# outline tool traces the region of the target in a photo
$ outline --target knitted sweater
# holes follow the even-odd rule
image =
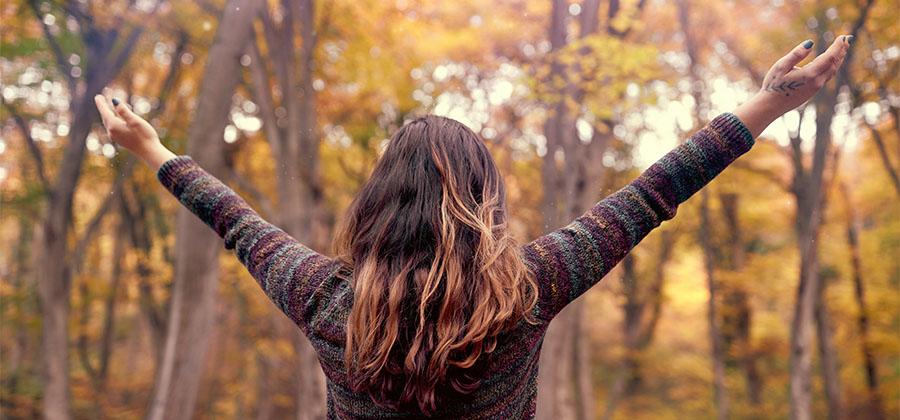
[[[655,163],[632,182],[600,201],[572,222],[522,246],[525,262],[534,272],[539,285],[539,299],[534,311],[539,325],[522,322],[499,337],[496,350],[480,358],[472,372],[479,372],[483,380],[479,388],[469,395],[447,395],[435,418],[475,419],[492,418],[533,418],[535,414],[539,355],[547,325],[561,309],[592,287],[653,229],[674,216],[678,205],[690,197],[754,144],[753,136],[735,115],[724,112]],[[329,418],[422,418],[416,410],[392,411],[374,405],[367,394],[353,392],[348,385],[343,360],[346,321],[353,302],[352,286],[336,274],[340,265],[337,261],[308,248],[277,227],[264,220],[236,193],[202,168],[190,156],[182,155],[166,161],[157,172],[158,179],[177,199],[224,239],[224,248],[233,250],[273,303],[297,324],[313,345],[327,380],[327,412]]]

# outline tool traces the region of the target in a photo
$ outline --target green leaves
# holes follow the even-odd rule
[[[529,78],[527,82],[532,91],[534,100],[546,103],[555,103],[574,92],[581,100],[578,104],[568,99],[565,104],[571,109],[575,110],[582,106],[591,113],[603,117],[611,114],[614,107],[623,103],[629,84],[643,85],[650,81],[659,79],[663,72],[656,58],[660,51],[652,45],[623,40],[618,37],[605,34],[596,34],[574,41],[556,52],[550,52],[529,67]]]

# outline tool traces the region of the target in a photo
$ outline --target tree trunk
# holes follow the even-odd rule
[[[279,22],[266,11],[262,12],[263,32],[268,48],[268,58],[272,61],[275,75],[273,84],[264,63],[261,51],[255,40],[250,46],[250,85],[254,100],[259,106],[264,128],[273,158],[278,168],[276,175],[278,198],[276,210],[279,227],[299,241],[320,252],[324,252],[330,235],[324,220],[324,200],[320,177],[319,139],[313,82],[317,41],[314,2],[310,0],[284,1],[280,5],[284,13]],[[285,317],[278,315],[274,321],[277,330],[289,336],[296,352],[298,367],[296,374],[296,417],[301,420],[325,418],[325,379],[313,348],[298,328]],[[279,107],[286,110],[286,119],[281,122],[274,111]],[[299,31],[301,45],[297,47],[295,31]],[[286,93],[280,95],[273,94],[279,90]],[[276,96],[281,96],[280,102],[276,102]]]
[[[270,384],[272,380],[270,361],[268,356],[258,350],[255,358],[257,369],[256,394],[256,420],[268,420],[272,418],[274,413],[274,401],[272,397],[273,390]]]
[[[623,332],[625,352],[625,358],[621,363],[613,381],[607,398],[606,407],[601,418],[605,420],[611,419],[620,402],[627,392],[626,388],[633,373],[636,369],[634,346],[639,321],[636,297],[636,290],[637,276],[635,272],[635,257],[631,254],[627,254],[621,263],[622,269],[622,284],[625,301],[623,308],[624,315],[623,324]]]
[[[608,138],[596,133],[586,147],[578,141],[575,124],[579,110],[570,108],[568,102],[580,103],[584,90],[575,85],[567,85],[558,90],[561,98],[552,105],[551,115],[544,124],[544,132],[547,143],[546,153],[543,158],[542,175],[544,194],[542,205],[545,229],[553,229],[566,223],[600,199],[602,167],[596,164],[606,146]],[[577,299],[559,313],[546,331],[541,361],[537,407],[537,418],[563,418],[586,419],[594,417],[593,388],[587,342],[584,334],[582,299]],[[549,34],[552,51],[558,51],[566,45],[568,10],[566,1],[553,1]],[[599,24],[599,0],[587,0],[579,22],[581,39],[596,32]],[[567,68],[555,60],[552,64],[551,80],[557,78],[566,79]],[[564,168],[575,168],[575,174],[567,173]]]
[[[713,376],[714,396],[718,419],[727,419],[730,414],[730,407],[725,384],[725,365],[716,299],[718,287],[715,274],[715,267],[716,257],[711,235],[713,234],[709,214],[709,193],[708,189],[701,190],[699,237],[699,241],[703,255],[704,267],[709,295],[707,309],[708,332],[710,340]],[[698,127],[703,126],[700,117],[702,108],[707,104],[703,96],[705,88],[699,73],[700,59],[699,48],[692,30],[690,6],[686,0],[680,0],[678,4],[678,16],[680,28],[684,36],[685,51],[689,59],[688,70],[688,76],[692,86],[691,93],[696,105],[693,111],[694,124]]]
[[[30,374],[31,367],[37,364],[35,358],[36,352],[30,339],[28,329],[24,327],[23,320],[19,319],[14,325],[10,325],[7,320],[7,328],[14,328],[15,332],[10,349],[3,355],[7,364],[4,376],[2,380],[2,387],[14,395],[20,392],[19,385],[22,377]],[[17,224],[17,232],[12,236],[17,239],[12,247],[12,256],[9,271],[2,269],[0,274],[9,280],[10,286],[15,290],[23,291],[30,294],[32,271],[34,266],[30,263],[32,259],[31,252],[34,239],[34,224],[30,218],[20,217]],[[9,304],[14,305],[16,313],[34,313],[37,308],[30,306],[30,300],[13,300]],[[11,411],[16,409],[16,403],[6,408]]]
[[[59,74],[67,81],[72,125],[55,180],[51,183],[42,175],[47,201],[36,235],[37,251],[34,255],[42,322],[41,356],[43,393],[42,404],[44,419],[66,419],[70,417],[70,393],[68,383],[68,317],[70,306],[72,263],[68,250],[68,236],[73,227],[73,209],[74,196],[81,173],[87,137],[99,114],[92,100],[121,70],[130,57],[143,28],[133,27],[126,38],[120,35],[124,32],[123,19],[110,28],[81,27],[77,30],[82,37],[89,36],[91,42],[84,42],[81,57],[86,74],[80,79],[71,76],[70,65],[57,37],[43,19],[42,6],[35,0],[29,0],[28,5],[41,25],[46,42],[51,46]],[[66,13],[86,13],[76,4]],[[82,21],[92,22],[91,15]],[[40,165],[40,152],[36,151]]]
[[[319,140],[313,83],[314,55],[316,44],[314,1],[308,0],[291,2],[296,5],[302,44],[300,49],[299,64],[300,73],[297,105],[298,117],[298,146],[294,166],[299,169],[299,190],[291,195],[297,196],[301,205],[288,211],[298,214],[301,224],[295,233],[298,240],[323,253],[328,235],[322,219],[323,197],[320,177]],[[325,418],[325,378],[314,350],[308,339],[297,330],[294,342],[300,367],[297,373],[300,384],[298,388],[297,413],[297,420],[313,420]]]
[[[814,253],[810,248],[816,246],[810,242],[814,239],[807,234],[797,235],[800,242],[801,254],[800,278],[791,329],[790,378],[791,404],[791,417],[796,420],[808,420],[812,418],[812,397],[811,382],[812,368],[811,331],[815,292],[819,288],[817,274],[818,268]]]
[[[830,127],[833,116],[836,95],[831,89],[825,89],[814,98],[816,109],[816,135],[811,169],[807,170],[802,166],[802,153],[799,143],[799,138],[792,140],[794,144],[795,161],[793,190],[797,204],[795,223],[800,257],[800,276],[794,313],[791,326],[790,353],[790,374],[791,418],[797,420],[808,420],[812,418],[812,332],[815,314],[816,300],[820,295],[818,290],[820,286],[818,251],[818,237],[821,224],[822,205],[824,198],[824,173],[828,158],[828,151],[831,145]],[[820,37],[818,44],[824,44],[824,38]],[[823,52],[823,46],[819,45],[819,53]]]
[[[138,303],[142,313],[147,319],[150,339],[153,345],[154,360],[159,364],[162,356],[165,337],[165,310],[158,304],[153,296],[152,286],[148,280],[153,274],[151,261],[152,239],[150,228],[151,223],[147,217],[147,207],[144,199],[137,190],[137,186],[132,185],[123,189],[121,216],[123,220],[123,225],[127,232],[134,250],[137,254],[135,271],[137,276],[137,287],[139,291]],[[133,197],[129,198],[129,191],[134,191]],[[134,209],[130,202],[134,200]]]
[[[811,331],[820,286],[818,252],[818,236],[822,221],[822,207],[825,201],[824,173],[829,161],[831,142],[831,125],[840,88],[849,83],[847,72],[838,72],[833,88],[823,88],[812,100],[816,113],[816,135],[813,147],[811,167],[807,169],[803,163],[805,154],[802,150],[799,133],[791,139],[792,160],[794,172],[792,189],[797,205],[795,222],[800,258],[800,275],[794,314],[791,325],[790,354],[789,358],[791,418],[795,420],[807,420],[812,418],[811,372],[812,368]],[[851,26],[850,34],[857,35],[867,20],[875,0],[870,0],[860,6],[859,14]],[[828,28],[821,23],[828,22],[823,12],[815,17],[820,23],[817,27],[817,54],[823,53],[829,43],[825,36]],[[845,62],[853,62],[854,49],[849,49],[845,58]]]
[[[665,283],[665,270],[674,249],[675,235],[673,231],[662,229],[660,233],[660,245],[658,258],[654,265],[653,281],[645,290],[641,290],[635,268],[635,258],[633,254],[626,255],[622,263],[623,270],[622,281],[625,300],[623,307],[623,330],[625,357],[614,377],[604,411],[601,418],[605,420],[611,419],[623,398],[635,392],[642,382],[641,366],[643,353],[651,344],[660,318],[663,300],[662,290]]]
[[[833,420],[842,419],[841,387],[839,377],[838,357],[833,344],[830,319],[824,297],[827,284],[823,279],[818,291],[818,295],[816,300],[815,315],[819,352],[828,409],[828,419]]]
[[[110,64],[111,71],[88,75],[84,94],[74,98],[70,106],[74,115],[72,127],[57,179],[48,194],[49,198],[38,238],[39,250],[35,255],[35,262],[42,319],[42,343],[41,348],[44,386],[43,405],[44,417],[48,419],[68,419],[70,415],[70,396],[68,382],[68,316],[70,308],[71,274],[71,262],[67,246],[69,233],[72,228],[72,207],[85,151],[84,146],[92,125],[98,115],[92,100],[119,70]],[[104,66],[102,62],[97,64],[100,69]],[[130,46],[125,52],[130,56]]]
[[[551,64],[550,84],[560,79],[566,82],[554,92],[560,96],[549,107],[550,115],[544,125],[544,134],[547,141],[546,153],[543,158],[542,177],[544,192],[542,207],[546,229],[552,229],[570,221],[601,199],[603,167],[596,164],[602,157],[611,135],[601,133],[596,127],[589,143],[585,145],[579,140],[576,123],[584,111],[581,107],[586,90],[578,81],[583,72],[577,57],[573,64],[563,64],[555,58]],[[587,419],[594,417],[593,388],[585,335],[581,333],[583,328],[581,299],[577,299],[561,311],[549,327],[545,336],[543,354],[548,356],[541,359],[540,388],[538,394],[538,418],[558,418],[560,414],[567,418]],[[558,51],[567,44],[568,1],[553,1],[549,31],[551,54]],[[600,30],[600,0],[586,0],[581,3],[582,9],[578,23],[580,40],[595,34]],[[607,35],[623,39],[630,29],[620,30],[614,29],[611,23],[621,9],[618,1],[611,1],[606,15]],[[612,128],[616,123],[607,118],[597,124]],[[582,55],[590,54],[590,48],[584,47],[577,52]],[[645,3],[641,1],[635,7],[639,12]]]
[[[716,307],[716,300],[717,288],[715,274],[715,253],[711,240],[712,231],[709,215],[709,194],[707,190],[701,190],[699,241],[703,251],[704,269],[706,276],[709,293],[707,317],[708,323],[713,369],[714,395],[718,419],[727,419],[730,415],[730,408],[725,385],[725,367],[721,341],[721,334],[718,323],[718,317]]]
[[[79,321],[78,354],[81,364],[93,386],[92,395],[94,399],[93,416],[97,418],[105,418],[102,401],[106,397],[106,393],[110,362],[112,355],[116,315],[116,305],[123,272],[122,266],[128,234],[125,217],[119,217],[117,221],[117,228],[112,232],[113,238],[113,250],[110,260],[110,286],[104,301],[104,315],[96,366],[90,360],[90,344],[87,331],[91,318],[90,307],[93,299],[87,281],[80,284],[81,302]],[[113,205],[123,209],[122,192],[121,187],[114,191],[115,196]]]
[[[48,207],[48,216],[40,230],[40,252],[35,254],[35,264],[37,272],[42,321],[42,338],[41,347],[44,389],[42,402],[45,419],[68,419],[70,415],[70,397],[68,383],[68,329],[67,322],[70,305],[70,277],[69,269],[66,265],[66,247],[65,234],[70,221],[68,217],[59,215],[60,211],[65,209],[52,205]]]
[[[881,400],[879,388],[877,367],[871,342],[869,336],[869,320],[868,311],[865,301],[865,291],[863,277],[862,260],[859,242],[859,227],[860,223],[846,185],[841,182],[840,189],[846,209],[847,225],[847,240],[851,261],[852,275],[854,284],[855,298],[858,309],[857,323],[859,331],[868,394],[868,399],[865,403],[863,412],[866,418],[877,420],[885,419],[886,415]]]
[[[574,361],[571,346],[574,342],[569,336],[575,324],[572,318],[572,312],[578,312],[576,308],[580,301],[575,301],[562,310],[549,326],[544,338],[539,370],[537,405],[536,418],[558,420],[574,418],[571,376]],[[565,216],[569,207],[566,197],[562,192],[562,175],[557,167],[557,158],[565,149],[569,114],[565,101],[559,101],[553,105],[549,116],[544,125],[544,135],[546,139],[546,152],[543,157],[542,174],[543,195],[542,206],[545,229],[553,229],[565,223]],[[568,15],[566,0],[553,0],[549,33],[552,51],[558,51],[566,45]],[[553,62],[551,78],[562,77],[564,70],[560,64]]]
[[[218,279],[217,257],[222,246],[217,234],[186,209],[180,208],[177,216],[176,261],[168,323],[162,359],[156,374],[156,382],[147,419],[192,419],[212,326],[214,303]],[[252,21],[260,5],[259,0],[233,0],[226,4],[215,39],[208,56],[196,112],[188,134],[188,154],[213,175],[224,177],[223,134],[231,104],[231,97],[239,81],[240,71],[239,60],[251,35]]]
[[[586,327],[584,321],[584,304],[579,304],[572,310],[572,332],[571,337],[572,365],[572,376],[574,390],[573,394],[574,400],[575,419],[589,419],[594,417],[594,401],[590,358]]]
[[[724,349],[726,354],[734,354],[744,373],[749,401],[754,405],[759,405],[761,401],[762,380],[757,367],[756,356],[750,339],[752,312],[749,302],[749,295],[743,284],[732,281],[722,286],[722,296],[726,314],[722,314],[723,326]],[[746,258],[744,247],[743,230],[738,216],[739,200],[739,195],[734,193],[722,193],[720,199],[724,218],[728,226],[729,242],[728,253],[725,268],[733,273],[738,273],[744,270]]]

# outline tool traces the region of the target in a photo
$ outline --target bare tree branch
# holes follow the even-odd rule
[[[140,36],[144,30],[142,27],[134,27],[123,45],[109,67],[109,74],[117,74],[131,55],[131,53]]]
[[[35,161],[36,169],[40,181],[45,192],[50,192],[51,185],[46,175],[43,155],[30,133],[30,129],[27,123],[21,115],[8,103],[2,99],[2,104],[12,116],[16,124],[19,128],[28,147],[30,153]]]
[[[834,145],[831,151],[831,159],[833,163],[831,170],[827,175],[827,178],[823,180],[824,189],[826,192],[832,190],[839,177],[840,165],[840,159],[843,154],[843,144],[838,145]],[[829,203],[825,193],[823,193],[821,199],[822,212],[824,213]]]
[[[250,57],[250,76],[251,80],[248,87],[255,102],[259,109],[259,114],[263,121],[263,128],[273,153],[276,157],[282,153],[281,134],[278,129],[277,118],[275,112],[275,104],[269,86],[269,77],[258,43],[258,36],[254,30],[253,35],[254,39],[250,40],[248,50]]]
[[[81,295],[81,300],[79,322],[79,330],[77,343],[77,347],[80,363],[85,370],[92,383],[96,385],[98,376],[97,369],[93,365],[88,354],[88,346],[86,330],[90,315],[89,304],[91,300],[89,297],[89,291],[87,286],[87,282],[82,282],[80,289]]]
[[[900,177],[892,162],[883,138],[877,126],[871,124],[863,118],[863,123],[869,129],[872,139],[876,146],[880,158],[885,169],[898,196],[900,196]],[[846,78],[845,83],[851,94],[851,100],[853,107],[860,107],[865,100],[864,94],[857,84],[850,79]],[[887,97],[886,89],[883,82],[879,78],[878,94],[882,97]],[[895,108],[891,115],[894,120],[895,127],[897,127],[896,112]],[[887,112],[891,113],[891,109]]]
[[[142,310],[147,317],[150,327],[155,350],[159,353],[167,321],[167,310],[165,304],[157,302],[153,295],[153,285],[147,280],[152,274],[152,267],[147,256],[152,248],[144,204],[141,201],[140,197],[134,197],[135,209],[131,208],[132,204],[127,191],[123,189],[121,212],[121,216],[124,220],[123,226],[127,229],[132,244],[140,253],[137,260],[137,271],[139,295],[139,304]],[[132,187],[131,191],[137,193]]]
[[[840,67],[836,79],[836,83],[837,89],[850,82],[850,76],[849,74],[852,62],[856,49],[850,48],[846,54],[845,61],[848,64]],[[850,34],[855,37],[858,38],[859,33],[863,27],[876,0],[868,0],[865,5],[862,6],[859,16],[851,27]]]
[[[881,134],[876,127],[866,122],[866,126],[868,127],[871,134],[871,137],[877,148],[884,167],[890,178],[897,194],[900,196],[900,178],[897,171],[891,161]]]
[[[162,114],[164,110],[169,97],[180,75],[182,65],[181,57],[185,50],[190,37],[187,32],[183,30],[179,30],[177,34],[177,39],[175,51],[173,52],[168,71],[157,95],[158,101],[157,105],[150,114],[148,120],[152,120]]]
[[[278,80],[282,98],[295,94],[294,90],[296,78],[293,73],[295,60],[294,27],[294,10],[287,1],[283,1],[281,6],[284,13],[281,24],[277,26],[267,10],[263,9],[262,14],[269,58],[274,64],[274,69]]]
[[[125,180],[130,174],[134,166],[135,161],[133,157],[129,156],[125,160],[120,173],[103,202],[91,218],[81,236],[77,242],[72,255],[72,260],[74,263],[74,271],[79,272],[82,266],[85,252],[91,241],[101,225],[103,220],[112,208],[114,203],[122,193],[122,188]]]
[[[789,182],[786,180],[776,172],[770,169],[758,167],[746,161],[735,161],[733,164],[735,167],[761,176],[772,182],[786,192],[790,192]]]
[[[92,16],[84,11],[80,6],[78,1],[70,0],[66,0],[65,3],[60,4],[66,12],[72,16],[78,21],[79,25],[83,27],[88,26],[93,26],[94,21]]]
[[[367,179],[364,173],[355,170],[349,167],[346,161],[342,155],[337,155],[336,158],[338,164],[341,168],[345,175],[350,176],[359,185],[363,185]]]
[[[44,20],[36,0],[29,0],[28,3],[36,18],[40,23],[44,36],[56,60],[59,72],[62,74],[67,82],[70,92],[75,92],[75,88],[77,80],[72,76],[72,68],[67,59],[60,45],[55,36],[51,32],[50,27]]]
[[[748,74],[756,86],[761,86],[764,79],[764,74],[759,71],[755,66],[753,61],[748,57],[742,53],[742,49],[736,46],[736,41],[729,37],[725,37],[723,41],[728,49],[729,53],[733,55],[737,59],[738,63]]]

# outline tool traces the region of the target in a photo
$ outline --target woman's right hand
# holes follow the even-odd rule
[[[157,170],[167,160],[177,156],[162,145],[155,130],[151,124],[136,114],[124,104],[114,99],[111,106],[109,101],[102,95],[96,95],[94,99],[104,125],[110,138],[116,143],[127,149],[147,163],[152,169]]]
[[[777,61],[766,74],[760,90],[753,98],[736,109],[734,113],[742,120],[754,137],[758,136],[772,121],[808,101],[834,76],[842,64],[852,39],[850,35],[842,35],[837,37],[829,48],[808,64],[801,67],[796,65],[812,52],[812,41],[806,41],[797,46],[789,53]]]

